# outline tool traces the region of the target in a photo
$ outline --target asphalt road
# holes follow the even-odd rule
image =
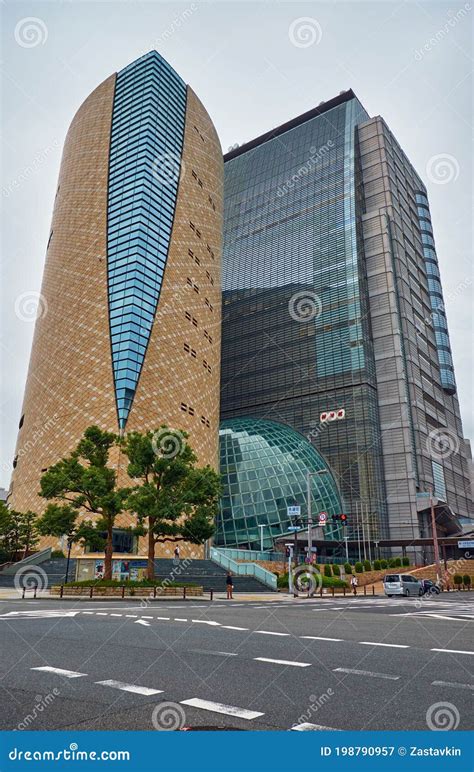
[[[452,594],[433,599],[337,598],[275,602],[160,602],[147,605],[138,601],[0,601],[0,684],[2,691],[1,729],[137,729],[203,727],[255,730],[304,728],[361,729],[425,729],[447,725],[461,730],[472,729],[472,707],[474,647],[472,636],[474,605],[472,594]]]

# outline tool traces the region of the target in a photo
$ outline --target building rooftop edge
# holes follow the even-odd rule
[[[328,111],[356,97],[355,92],[351,89],[342,92],[337,96],[286,122],[230,151],[224,155],[224,163],[278,136],[300,125],[313,118],[323,114]]]

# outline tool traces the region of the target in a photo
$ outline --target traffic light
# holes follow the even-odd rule
[[[343,525],[347,525],[347,515],[345,514],[336,514],[332,515],[332,517],[333,522],[341,521]]]

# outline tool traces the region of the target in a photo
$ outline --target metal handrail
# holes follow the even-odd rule
[[[239,563],[221,553],[219,549],[212,547],[210,553],[210,559],[214,562],[238,576],[252,576],[260,581],[273,590],[277,590],[277,577],[273,573],[254,563]]]

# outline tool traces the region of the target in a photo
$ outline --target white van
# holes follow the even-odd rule
[[[419,596],[423,594],[422,586],[420,581],[411,575],[395,574],[387,574],[384,578],[384,592],[386,596],[391,597],[395,595],[409,596],[414,595]]]

